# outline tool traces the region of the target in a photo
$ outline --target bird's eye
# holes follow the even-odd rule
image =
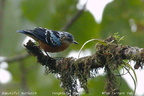
[[[73,38],[72,35],[68,35],[68,38],[71,39]]]

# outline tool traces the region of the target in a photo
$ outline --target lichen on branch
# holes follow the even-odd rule
[[[26,45],[24,45],[30,54],[34,55],[39,63],[47,68],[48,68],[49,72],[53,73],[58,75],[58,78],[61,82],[61,86],[64,90],[67,95],[70,96],[76,96],[79,94],[78,91],[78,84],[77,80],[79,80],[80,84],[79,86],[84,89],[87,94],[88,92],[88,83],[87,85],[88,78],[95,77],[96,77],[97,73],[97,71],[101,68],[105,68],[106,76],[106,88],[105,90],[111,93],[118,92],[120,91],[117,85],[116,79],[114,74],[114,70],[118,70],[119,66],[125,65],[124,60],[132,60],[136,61],[135,67],[133,68],[137,69],[140,67],[142,67],[144,60],[144,50],[143,48],[133,47],[127,45],[123,45],[119,44],[118,39],[113,36],[111,36],[106,39],[101,41],[105,42],[105,44],[101,43],[98,43],[96,46],[96,52],[93,54],[92,55],[80,58],[69,57],[69,58],[64,57],[60,58],[53,58],[47,55],[44,55],[44,54],[40,48],[36,44],[31,41],[28,41]],[[112,94],[108,96],[118,96],[118,94]],[[109,86],[110,88],[110,89],[108,88]]]

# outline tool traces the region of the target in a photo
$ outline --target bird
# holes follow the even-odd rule
[[[53,53],[60,52],[65,50],[72,44],[78,44],[77,40],[76,42],[73,35],[67,32],[58,31],[50,30],[46,28],[38,27],[36,27],[32,30],[19,30],[16,32],[22,33],[32,38],[39,43],[40,48],[44,50],[45,52],[49,52]]]

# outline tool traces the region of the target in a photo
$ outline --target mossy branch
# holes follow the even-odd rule
[[[119,66],[125,65],[123,60],[132,60],[136,61],[134,68],[137,69],[140,67],[142,67],[142,65],[144,62],[144,50],[143,48],[133,47],[126,45],[124,45],[118,44],[118,42],[117,38],[111,36],[106,39],[102,41],[106,44],[98,43],[96,47],[96,51],[93,55],[80,58],[77,59],[73,57],[65,58],[53,58],[47,55],[47,57],[36,44],[31,41],[28,42],[25,46],[29,53],[37,57],[37,61],[41,64],[47,68],[48,68],[49,72],[53,73],[58,74],[60,81],[61,79],[62,86],[64,89],[66,94],[70,96],[76,96],[78,95],[77,86],[77,78],[80,82],[80,86],[85,89],[85,90],[88,94],[87,80],[88,78],[95,77],[99,68],[105,68],[107,74],[106,76],[107,80],[106,87],[106,91],[113,93],[114,92],[119,92],[119,88],[117,87],[116,80],[114,75],[113,70],[117,70]],[[109,96],[118,96],[118,94],[112,94]],[[107,88],[110,87],[112,88]]]

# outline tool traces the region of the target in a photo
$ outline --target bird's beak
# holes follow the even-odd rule
[[[78,42],[74,41],[71,43],[78,44],[80,44]]]

